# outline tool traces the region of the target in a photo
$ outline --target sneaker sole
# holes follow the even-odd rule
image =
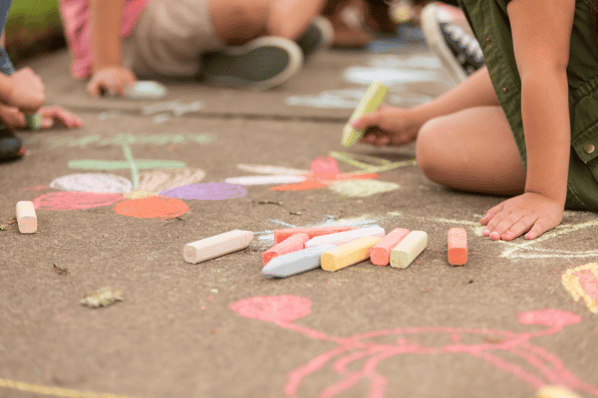
[[[436,15],[437,7],[433,4],[429,4],[422,10],[421,19],[421,29],[427,43],[431,50],[436,54],[443,64],[453,80],[458,84],[466,80],[468,76],[467,75],[461,66],[456,60],[451,49],[446,45],[441,31],[440,31],[438,22]]]
[[[214,53],[204,59],[204,69],[202,73],[204,80],[208,83],[215,85],[231,87],[240,87],[257,91],[262,91],[282,84],[299,71],[303,64],[303,56],[302,51],[296,43],[290,40],[278,37],[261,37],[241,46],[228,47],[219,53]],[[276,56],[284,53],[288,58],[286,66],[272,76],[267,73],[263,76],[263,60],[271,56]]]

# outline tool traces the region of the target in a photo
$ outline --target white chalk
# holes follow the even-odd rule
[[[326,244],[324,245],[316,246],[286,254],[273,258],[262,270],[262,274],[266,276],[282,278],[294,275],[320,267],[322,254],[335,248],[336,245]]]
[[[396,247],[391,250],[390,261],[390,266],[397,268],[407,268],[420,253],[426,248],[428,240],[428,236],[426,232],[422,231],[411,231]]]
[[[155,81],[138,81],[129,88],[125,90],[125,97],[129,99],[150,100],[155,100],[160,99],[166,96],[167,92],[167,88],[162,84]]]
[[[253,238],[253,233],[249,231],[234,230],[225,233],[207,238],[194,242],[185,245],[183,252],[184,260],[189,263],[195,264],[246,248],[251,242]]]
[[[37,230],[37,219],[35,210],[33,202],[29,201],[19,201],[16,205],[16,215],[19,231],[22,233],[35,233]]]
[[[317,236],[309,240],[305,244],[305,248],[326,244],[332,244],[336,246],[340,246],[349,242],[368,236],[379,237],[381,238],[385,236],[385,230],[379,226],[372,226],[374,227],[369,227],[346,231],[325,235]]]

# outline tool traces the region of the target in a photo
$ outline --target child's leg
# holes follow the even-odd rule
[[[516,195],[524,192],[526,174],[512,133],[502,108],[497,106],[471,108],[446,116],[430,120],[420,129],[417,140],[417,162],[424,173],[429,179],[448,187],[460,190],[501,195]]]

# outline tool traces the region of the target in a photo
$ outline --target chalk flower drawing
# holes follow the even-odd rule
[[[539,331],[516,333],[506,330],[498,330],[482,328],[430,327],[407,327],[372,331],[347,337],[331,336],[311,328],[295,324],[295,321],[311,313],[311,299],[289,295],[268,297],[253,297],[235,302],[228,307],[244,317],[272,323],[284,329],[300,333],[310,338],[335,343],[336,347],[316,357],[305,364],[289,372],[283,391],[286,397],[296,397],[299,389],[306,379],[329,363],[332,370],[339,376],[339,380],[321,390],[319,396],[323,398],[334,397],[364,381],[369,383],[368,398],[381,398],[385,396],[388,379],[376,369],[381,362],[402,354],[436,355],[461,353],[473,356],[517,377],[525,383],[537,389],[547,385],[563,385],[573,390],[584,391],[598,398],[598,387],[581,381],[570,371],[566,369],[561,359],[539,346],[530,344],[531,339],[556,334],[566,327],[581,322],[581,317],[573,313],[554,309],[531,311],[519,314],[518,321],[524,325],[542,325],[547,328]],[[418,341],[416,337],[428,334],[446,335],[446,344],[438,346],[427,346]],[[374,338],[397,335],[396,344],[374,342]],[[509,353],[519,358],[525,365],[502,358],[500,352]],[[480,343],[465,343],[461,341],[464,336],[480,336]],[[359,362],[363,365],[360,370],[349,370],[348,366]]]
[[[598,314],[598,263],[592,263],[567,270],[562,276],[562,283],[566,290],[571,294],[575,301],[579,301],[582,297],[584,301],[590,311],[595,314]]]

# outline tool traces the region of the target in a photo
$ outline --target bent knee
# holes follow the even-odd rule
[[[416,159],[420,168],[426,177],[431,180],[437,182],[442,183],[442,172],[447,149],[444,144],[446,131],[447,126],[442,117],[428,120],[420,129],[416,143]]]

